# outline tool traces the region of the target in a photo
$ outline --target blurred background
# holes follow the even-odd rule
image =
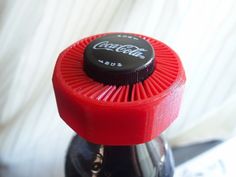
[[[178,146],[218,139],[223,140],[235,136],[236,132],[236,1],[231,0],[125,0],[44,0],[0,0],[0,142],[0,177],[64,177],[64,160],[67,147],[74,133],[59,117],[53,92],[51,79],[54,65],[59,53],[66,47],[82,38],[93,34],[116,31],[138,33],[151,36],[164,42],[176,51],[180,57],[186,70],[187,79],[184,97],[179,117],[165,133],[172,146]]]

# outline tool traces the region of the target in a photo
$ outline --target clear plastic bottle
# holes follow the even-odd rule
[[[66,160],[66,177],[173,177],[174,167],[174,163],[172,153],[165,139],[160,136],[151,141],[147,143],[129,146],[107,146],[92,144],[78,136],[75,136],[72,141],[68,150]]]

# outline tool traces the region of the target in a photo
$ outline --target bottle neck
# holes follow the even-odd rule
[[[138,155],[137,154],[136,147],[135,145],[131,146],[106,146],[100,145],[98,152],[95,159],[93,163],[91,172],[92,172],[95,177],[95,175],[100,176],[109,176],[112,174],[116,173],[125,174],[130,177],[133,176],[133,177],[140,176],[139,168],[137,163],[138,159],[136,159]]]
[[[158,137],[151,141],[147,143],[135,145],[127,146],[111,146],[99,145],[93,144],[77,136],[76,136],[72,142],[70,146],[69,150],[67,154],[67,158],[71,158],[72,163],[78,173],[82,173],[81,176],[85,176],[100,177],[119,177],[123,176],[128,177],[172,177],[173,173],[174,164],[173,163],[172,154],[167,143],[162,137]]]

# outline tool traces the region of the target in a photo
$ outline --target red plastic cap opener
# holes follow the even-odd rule
[[[144,143],[150,141],[162,132],[174,121],[178,114],[185,81],[185,74],[180,59],[173,50],[163,43],[157,40],[143,35],[128,33],[106,33],[88,37],[75,43],[63,51],[59,56],[54,70],[53,79],[53,84],[59,113],[62,118],[74,131],[87,140],[93,143],[107,145],[128,145]]]

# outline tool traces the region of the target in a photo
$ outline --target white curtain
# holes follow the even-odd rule
[[[31,0],[0,0],[0,177],[64,177],[64,159],[67,147],[73,132],[58,116],[51,80],[53,68],[58,55],[65,47],[82,38],[93,34],[111,31],[120,31],[140,33],[154,37],[166,43],[178,53],[186,70],[187,82],[183,101],[178,120],[169,128],[166,134],[172,144],[177,145],[218,138],[227,138],[235,134],[236,118],[236,1],[232,0],[145,0]]]

